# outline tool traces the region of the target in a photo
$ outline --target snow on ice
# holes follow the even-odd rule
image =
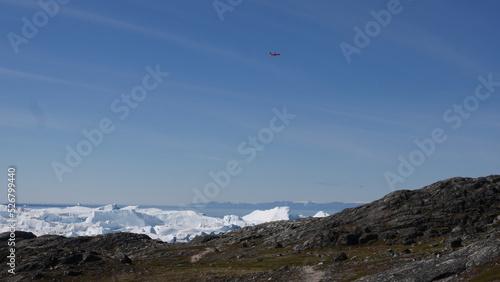
[[[167,211],[155,208],[140,208],[136,206],[129,206],[119,209],[116,204],[96,208],[92,208],[80,206],[61,208],[52,208],[38,209],[18,208],[18,213],[16,230],[32,232],[36,235],[54,234],[68,237],[103,234],[117,232],[128,232],[146,234],[152,238],[168,242],[186,242],[199,235],[216,234],[243,227],[278,220],[292,220],[300,218],[295,214],[290,213],[289,207],[278,207],[268,210],[257,210],[245,216],[227,215],[222,218],[210,217],[194,211]],[[7,219],[9,219],[8,207],[1,205],[0,210],[0,232],[8,231]],[[318,212],[314,217],[327,216],[322,212]]]
[[[329,214],[323,211],[321,211],[317,212],[314,216],[313,214],[313,217],[318,218],[325,217],[329,216]]]
[[[289,207],[276,207],[269,210],[256,210],[249,214],[242,217],[245,222],[252,224],[258,224],[266,222],[281,220],[292,220],[300,218],[298,215],[289,213]]]

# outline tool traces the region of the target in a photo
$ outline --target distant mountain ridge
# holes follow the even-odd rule
[[[347,208],[351,208],[363,205],[364,203],[357,203],[335,202],[326,203],[310,202],[283,201],[277,201],[265,203],[244,203],[222,202],[213,202],[215,201],[196,205],[190,205],[195,208],[202,206],[203,208],[226,209],[270,209],[281,206],[288,206],[292,210],[296,209],[305,210],[335,210],[339,211]]]

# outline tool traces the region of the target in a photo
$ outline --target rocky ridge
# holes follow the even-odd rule
[[[359,207],[347,209],[328,217],[322,218],[309,218],[288,222],[273,222],[245,228],[226,233],[220,236],[216,241],[223,242],[234,240],[244,240],[254,237],[262,237],[266,243],[279,242],[283,244],[294,244],[296,249],[321,248],[330,246],[363,244],[379,240],[392,244],[412,245],[415,238],[431,238],[449,234],[461,235],[471,239],[479,236],[494,225],[498,226],[500,207],[500,176],[490,176],[482,178],[453,178],[435,183],[418,190],[403,190],[392,192],[381,199]]]

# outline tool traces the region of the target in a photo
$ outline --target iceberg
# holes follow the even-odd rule
[[[21,208],[17,209],[17,221],[16,230],[31,232],[38,236],[49,234],[60,235],[68,237],[81,236],[89,236],[117,232],[128,232],[146,234],[152,238],[167,242],[187,242],[197,236],[210,234],[214,235],[244,227],[277,220],[292,220],[300,218],[296,214],[290,213],[290,207],[277,207],[267,210],[257,210],[242,217],[235,215],[227,215],[221,218],[208,216],[194,211],[167,211],[156,208],[140,208],[136,206],[130,206],[119,208],[117,204],[112,204],[97,208],[92,208],[81,206],[62,208],[57,207],[41,209]],[[10,215],[7,211],[7,207],[3,205],[0,208],[0,232],[9,232],[8,220]]]
[[[329,214],[325,212],[321,211],[318,212],[314,215],[311,217],[320,218],[329,216]]]
[[[252,224],[258,224],[275,221],[282,220],[294,220],[300,218],[297,214],[290,214],[290,207],[276,207],[269,210],[257,210],[241,218],[246,222]]]

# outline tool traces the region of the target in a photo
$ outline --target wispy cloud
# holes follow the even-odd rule
[[[26,129],[30,129],[36,126],[36,120],[29,112],[25,111],[26,112],[15,111],[10,108],[0,108],[0,127],[6,127]]]
[[[186,157],[190,158],[213,161],[221,163],[226,163],[231,160],[233,159],[229,158],[221,158],[216,156],[208,155],[204,155],[186,154]]]
[[[339,31],[351,30],[352,26],[351,22],[360,21],[364,20],[364,14],[358,11],[365,11],[369,12],[369,4],[362,2],[356,2],[356,9],[352,9],[350,6],[352,2],[336,1],[327,1],[314,3],[302,1],[298,1],[284,5],[280,2],[266,1],[260,1],[259,4],[262,8],[267,10],[272,9],[282,12],[282,13],[292,15],[298,19],[314,23],[318,26]],[[360,7],[360,5],[364,5],[364,7]],[[259,19],[253,19],[254,21]]]
[[[27,50],[19,55],[15,55],[9,48],[8,52],[0,52],[0,57],[4,57],[5,60],[14,59],[16,63],[11,66],[24,64],[29,65],[42,65],[47,69],[54,70],[63,69],[65,73],[76,71],[83,71],[88,73],[90,69],[94,75],[106,75],[113,74],[113,76],[119,76],[130,80],[142,78],[143,75],[134,74],[127,71],[127,69],[114,67],[111,65],[107,65],[97,64],[91,61],[83,61],[78,58],[78,56],[66,57],[58,57],[57,54],[50,54],[40,53],[36,50]],[[105,91],[112,91],[117,93],[119,92],[108,89]],[[2,48],[1,44],[0,48]]]
[[[47,82],[51,83],[62,84],[81,87],[93,90],[108,92],[112,92],[114,93],[117,91],[83,83],[71,81],[53,77],[22,71],[6,68],[0,67],[0,74],[18,78]]]
[[[0,3],[18,7],[23,8],[35,9],[35,8],[39,7],[36,2],[37,1],[26,1],[8,0],[0,0]]]
[[[402,36],[397,39],[397,43],[415,51],[425,53],[437,61],[440,61],[455,68],[457,70],[467,75],[475,75],[490,72],[489,68],[481,64],[477,58],[473,58],[468,54],[456,46],[454,46],[443,39],[423,30],[419,30],[419,28],[413,27],[414,31],[405,33],[405,36]],[[409,34],[414,34],[411,36],[406,36]]]
[[[244,94],[239,91],[241,90],[235,91],[230,91],[219,88],[208,86],[199,85],[191,84],[178,83],[169,81],[170,82],[166,82],[166,85],[171,86],[178,89],[187,90],[193,90],[203,94],[207,93],[212,94],[228,97],[237,98],[244,100],[248,100],[268,103],[271,101],[268,99],[255,97],[255,95]]]
[[[70,118],[66,117],[58,117],[47,113],[37,101],[26,104],[26,108],[15,108],[11,106],[9,107],[0,106],[0,127],[5,127],[23,129],[33,129],[37,127],[40,127],[48,129],[67,130],[73,131],[74,130],[71,124]]]
[[[191,151],[199,148],[199,144],[192,140],[182,139],[173,136],[167,133],[162,132],[158,130],[154,130],[142,127],[120,123],[116,123],[116,129],[114,134],[113,132],[113,136],[122,134],[128,137],[120,140],[127,140],[127,142],[139,142],[142,144],[146,144],[153,147],[157,147],[170,149]]]
[[[203,42],[194,40],[169,31],[164,30],[160,31],[150,27],[146,27],[127,22],[96,13],[73,8],[69,6],[65,6],[61,11],[60,15],[74,19],[84,21],[91,24],[105,26],[146,36],[154,37],[174,43],[199,52],[210,53],[218,56],[222,56],[237,60],[245,63],[255,65],[254,61],[241,56],[227,49]],[[19,7],[28,8],[36,8],[38,7],[35,2],[27,1],[1,0],[1,2]]]
[[[370,121],[382,124],[390,125],[404,128],[408,128],[410,127],[406,124],[374,116],[359,114],[355,111],[351,112],[344,112],[331,109],[329,109],[321,107],[311,107],[311,109],[324,112],[342,116],[351,117],[358,119],[361,119]]]
[[[230,49],[221,47],[216,45],[201,41],[192,39],[178,34],[168,30],[159,30],[152,27],[147,27],[108,17],[100,14],[83,11],[68,7],[61,12],[62,15],[75,19],[81,20],[91,24],[95,24],[115,28],[124,31],[133,32],[140,35],[153,37],[179,45],[194,51],[231,60],[231,61],[235,62],[259,69],[262,69],[279,74],[283,74],[300,75],[285,68],[279,67],[273,64],[257,60],[242,55]]]
[[[477,76],[477,74],[491,72],[491,68],[489,67],[477,57],[463,49],[461,45],[455,44],[441,35],[441,36],[431,29],[426,29],[417,24],[402,20],[398,22],[398,28],[389,33],[384,33],[383,37],[390,42],[394,44],[405,48],[419,54],[425,54],[436,61],[441,62],[452,67],[463,74]],[[444,6],[449,4],[442,2],[433,2],[429,5],[432,5],[431,9],[439,9],[435,6]],[[447,7],[438,7],[443,11],[455,9],[455,5]],[[480,23],[480,17],[474,20],[469,18],[468,22]],[[467,18],[475,15],[467,14]]]
[[[335,187],[341,187],[342,185],[336,183],[326,182],[312,182],[311,184],[324,186]]]
[[[389,133],[356,129],[332,125],[317,124],[308,128],[301,128],[290,130],[287,134],[286,142],[303,147],[307,150],[320,151],[326,154],[332,154],[346,156],[367,162],[382,160],[386,158],[387,154],[391,149],[386,146],[384,140],[389,140],[394,137],[397,133]]]
[[[45,127],[46,125],[46,116],[45,112],[40,106],[39,102],[37,101],[33,101],[29,107],[29,110],[30,112],[36,120],[36,125],[39,127]]]
[[[311,184],[323,186],[325,186],[337,188],[354,188],[361,189],[365,187],[362,185],[354,185],[350,184],[346,185],[347,184],[341,184],[329,182],[312,182]]]

